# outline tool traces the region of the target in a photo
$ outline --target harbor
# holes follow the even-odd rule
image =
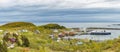
[[[69,31],[65,31],[64,34],[65,32],[68,33],[69,32],[74,34],[76,35],[70,36],[65,36],[64,38],[78,39],[86,39],[90,40],[99,41],[112,40],[116,38],[119,38],[120,34],[120,32],[119,34],[120,30],[119,26],[108,26],[113,24],[114,23],[109,23],[111,24],[107,23],[83,23],[85,24],[81,23],[70,23],[74,25],[69,26],[71,25],[68,23],[57,23],[65,26],[66,26],[72,29]]]

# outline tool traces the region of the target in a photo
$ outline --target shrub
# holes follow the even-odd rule
[[[0,43],[0,52],[8,52],[7,47],[5,43],[1,44],[3,43]]]
[[[22,39],[22,46],[27,47],[29,47],[30,42],[29,41],[27,37],[26,36],[22,36],[21,41]]]

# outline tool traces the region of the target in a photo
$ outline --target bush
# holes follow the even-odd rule
[[[30,42],[29,41],[27,37],[26,36],[22,36],[21,41],[22,39],[22,46],[27,47],[29,47]]]
[[[7,47],[5,43],[1,44],[3,43],[0,43],[0,52],[8,52]]]

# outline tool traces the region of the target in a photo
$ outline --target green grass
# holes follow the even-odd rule
[[[8,49],[9,52],[24,52],[24,51],[28,52],[26,51],[31,52],[78,52],[76,51],[83,52],[102,52],[106,51],[104,52],[108,51],[109,52],[109,51],[118,52],[120,51],[119,48],[120,50],[120,39],[118,38],[119,39],[110,40],[102,42],[97,42],[91,41],[93,42],[87,41],[87,42],[84,40],[73,40],[69,41],[65,40],[61,40],[60,42],[57,42],[51,39],[50,39],[48,35],[50,34],[48,33],[44,33],[44,32],[40,34],[34,34],[34,33],[30,31],[31,32],[24,33],[20,33],[21,35],[25,35],[27,38],[28,36],[28,38],[30,42],[30,47],[26,47],[16,46],[16,47],[12,49]],[[81,41],[85,43],[82,45],[76,45],[76,42],[79,42],[77,41]],[[69,43],[72,42],[72,44]]]
[[[8,49],[8,52],[120,52],[120,38],[114,39],[114,40],[107,40],[107,41],[103,41],[103,42],[94,42],[94,41],[89,41],[89,40],[85,39],[84,40],[77,40],[77,39],[74,39],[69,41],[68,40],[62,40],[60,42],[57,42],[55,40],[52,40],[51,38],[49,38],[49,34],[53,33],[52,30],[49,29],[45,29],[45,27],[44,28],[37,27],[38,30],[40,30],[40,34],[35,34],[31,29],[29,32],[24,32],[24,33],[21,33],[19,32],[20,35],[19,36],[23,35],[27,37],[30,43],[30,46],[28,47],[17,46],[16,44],[15,48],[12,49]],[[19,29],[21,29],[21,27],[20,28],[18,28],[18,25],[15,25],[15,26],[17,26],[17,28],[15,28],[13,27],[14,26],[14,24],[12,23],[13,25],[12,26],[8,24],[7,25],[9,25],[10,27],[12,27],[12,28],[9,29],[9,28],[7,28],[6,27],[4,28],[5,29],[9,30],[10,32],[16,32],[17,28]],[[81,45],[76,45],[76,43],[80,41],[83,42],[84,44]],[[59,29],[60,32],[65,31],[65,30],[69,30],[69,29]],[[3,33],[3,32],[0,32],[0,40],[2,40],[2,37],[1,37]],[[57,35],[59,32],[54,34],[56,34],[56,38],[57,38]],[[52,27],[49,27],[49,28],[53,28],[54,25],[52,25]],[[25,26],[25,25],[24,28],[30,28]],[[33,26],[35,25],[32,24]],[[20,39],[21,37],[18,38]],[[0,27],[3,28],[3,27]],[[32,29],[35,30],[35,29]],[[12,29],[12,28],[14,28]],[[20,42],[22,42],[20,41]],[[20,23],[21,24],[21,23]],[[24,24],[23,24],[24,25]],[[6,26],[6,25],[5,26]],[[20,25],[21,26],[21,25]],[[51,26],[51,25],[50,25]],[[8,27],[8,26],[7,26]],[[22,27],[23,28],[23,27]],[[58,28],[58,27],[57,27]]]

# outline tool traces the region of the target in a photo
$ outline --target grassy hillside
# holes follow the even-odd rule
[[[49,34],[50,35],[52,32],[53,34],[52,30],[49,29],[59,29],[59,31],[63,31],[66,30],[64,26],[61,26],[57,24],[48,24],[40,26],[35,26],[34,24],[27,22],[11,22],[13,23],[8,23],[4,25],[3,24],[0,28],[7,29],[38,29],[41,31],[39,32],[41,33],[37,34],[31,31],[25,32],[26,33],[22,32],[18,33],[19,34],[18,39],[21,41],[19,41],[21,45],[21,46],[17,45],[17,43],[15,43],[15,47],[11,49],[7,49],[4,44],[5,43],[1,44],[3,42],[1,41],[0,42],[0,52],[1,52],[2,49],[2,52],[5,52],[5,50],[8,50],[8,52],[120,52],[120,38],[115,39],[111,40],[107,40],[102,42],[98,42],[90,40],[84,39],[86,40],[78,39],[74,39],[66,40],[62,39],[58,42],[57,40],[59,32],[58,33],[54,33],[55,35],[55,37],[54,38],[50,38]],[[25,36],[29,41],[29,47],[26,47],[22,46],[22,43],[23,43],[21,39],[22,36]],[[3,40],[2,39],[3,37],[1,36],[2,34],[0,36],[1,37],[0,40]],[[83,44],[79,44],[79,42],[83,42]],[[8,37],[10,38],[13,36]]]
[[[0,27],[2,29],[8,29],[6,28],[11,29],[35,29],[36,27],[37,26],[32,23],[28,22],[12,22],[10,23],[5,24],[1,26]]]
[[[47,24],[45,25],[39,26],[39,28],[51,29],[63,29],[67,28],[58,24]]]

